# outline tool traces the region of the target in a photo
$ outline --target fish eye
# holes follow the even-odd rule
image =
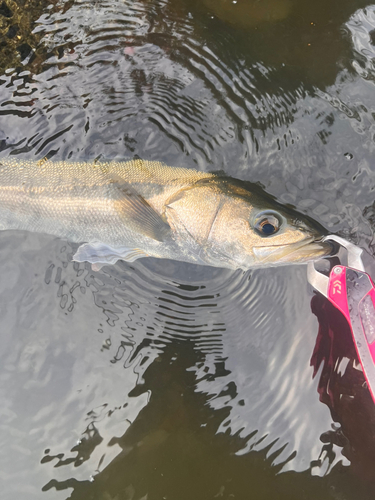
[[[275,213],[263,213],[258,215],[255,221],[254,227],[260,235],[267,237],[273,235],[278,232],[279,228],[280,228],[281,224],[280,220]]]

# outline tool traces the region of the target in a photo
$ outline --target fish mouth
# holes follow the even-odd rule
[[[253,247],[254,256],[255,256],[257,264],[264,264],[271,263],[275,265],[279,263],[301,263],[319,259],[334,254],[334,246],[327,241],[317,240],[312,236],[298,242],[284,245],[272,246]]]

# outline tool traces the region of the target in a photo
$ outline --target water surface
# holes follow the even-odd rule
[[[89,266],[70,262],[74,249],[68,242],[41,235],[11,232],[0,233],[0,395],[0,460],[1,498],[27,499],[233,499],[369,499],[373,497],[375,412],[343,318],[308,287],[305,266],[289,266],[244,273],[152,259],[118,264],[95,274]],[[16,155],[26,159],[120,159],[136,157],[209,171],[223,170],[233,177],[260,183],[281,202],[292,204],[331,230],[361,245],[371,257],[375,249],[375,178],[373,159],[375,144],[375,6],[364,2],[268,0],[262,3],[242,0],[99,1],[5,2],[0,7],[2,42],[0,78],[0,156]]]

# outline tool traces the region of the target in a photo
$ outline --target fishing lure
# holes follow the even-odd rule
[[[308,262],[307,275],[309,283],[332,303],[345,317],[349,324],[359,360],[361,364],[367,384],[375,404],[375,286],[370,276],[366,273],[362,258],[362,249],[342,238],[334,235],[325,236],[323,241],[334,242],[347,251],[347,265],[334,265],[328,276],[317,270],[314,262]]]

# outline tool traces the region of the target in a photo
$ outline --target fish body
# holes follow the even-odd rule
[[[138,160],[122,162],[81,162],[27,161],[4,157],[0,162],[0,230],[17,229],[50,234],[81,244],[73,258],[77,261],[89,261],[98,268],[107,263],[113,263],[120,259],[131,261],[146,256],[165,258],[234,269],[291,262],[302,262],[326,255],[331,251],[329,245],[318,241],[322,235],[321,229],[302,216],[279,204],[255,185],[241,183],[235,179],[179,167],[170,167],[158,162]]]

